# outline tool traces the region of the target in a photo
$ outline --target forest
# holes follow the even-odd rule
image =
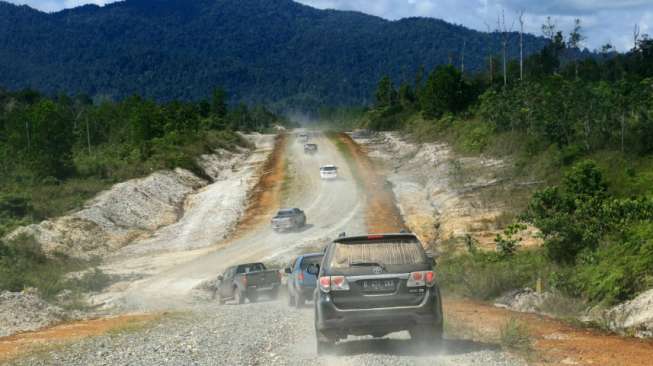
[[[464,52],[468,71],[481,71],[487,51],[500,47],[502,36],[497,32],[485,33],[435,19],[410,18],[392,22],[362,13],[316,9],[288,0],[125,0],[102,6],[88,5],[50,14],[0,1],[0,85],[15,90],[31,87],[49,95],[85,93],[92,97],[119,100],[131,95],[139,95],[159,101],[184,100],[199,100],[209,94],[216,84],[230,91],[230,102],[264,103],[276,111],[314,111],[321,107],[367,105],[379,75],[389,74],[398,80],[414,73],[420,65],[433,68]],[[536,52],[547,43],[545,38],[525,35],[525,54]],[[509,56],[516,57],[517,49],[509,48]]]
[[[422,141],[448,141],[460,154],[483,154],[508,158],[515,162],[510,174],[517,179],[527,178],[543,182],[525,202],[511,202],[517,211],[513,222],[495,239],[498,251],[490,254],[475,251],[473,239],[467,238],[469,254],[453,258],[440,268],[446,282],[468,285],[456,290],[485,299],[493,298],[510,289],[532,286],[538,281],[569,298],[581,298],[590,303],[611,304],[629,299],[653,286],[653,121],[653,38],[635,33],[633,49],[623,54],[612,54],[610,45],[605,46],[599,58],[567,59],[564,55],[577,49],[584,38],[579,19],[568,35],[549,24],[542,25],[550,43],[539,52],[526,58],[502,62],[502,54],[489,56],[486,71],[479,74],[463,73],[458,65],[437,66],[427,75],[423,72],[395,87],[388,76],[380,80],[375,95],[376,104],[362,117],[362,126],[375,130],[401,130]],[[525,224],[532,224],[540,230],[544,249],[519,251],[519,230]]]

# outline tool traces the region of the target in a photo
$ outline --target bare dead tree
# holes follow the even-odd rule
[[[543,24],[541,28],[543,36],[547,38],[552,41],[553,41],[554,38],[556,34],[557,25],[553,21],[550,16],[546,18],[546,22]]]
[[[520,25],[520,42],[519,40],[520,46],[520,81],[524,80],[523,79],[524,65],[523,39],[524,31],[524,12],[525,11],[521,10],[518,17]]]
[[[634,43],[633,50],[636,50],[638,47],[639,40],[640,34],[640,28],[639,24],[635,24],[633,31],[633,41]]]
[[[505,20],[505,12],[503,9],[501,13],[498,17],[497,24],[498,22],[498,28],[501,35],[502,50],[503,66],[503,72],[504,86],[507,86],[507,49],[510,36],[510,32],[511,32],[514,26],[514,20],[512,24],[509,29]]]
[[[490,84],[493,84],[494,76],[494,75],[493,54],[491,50],[489,53],[489,70],[490,80]],[[486,21],[485,24],[487,29],[488,35],[493,33],[493,32],[490,26]]]
[[[574,20],[574,27],[568,38],[568,46],[569,48],[578,50],[580,53],[580,48],[585,38],[581,33],[582,28],[581,25],[581,20],[578,18]],[[575,79],[578,81],[579,77],[578,58],[574,56]]]

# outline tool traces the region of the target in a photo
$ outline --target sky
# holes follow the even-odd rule
[[[301,3],[322,9],[355,10],[393,20],[411,16],[432,17],[437,18],[478,30],[486,31],[497,27],[497,16],[503,12],[505,15],[507,27],[518,31],[519,25],[517,20],[519,12],[524,11],[525,31],[541,36],[541,25],[549,15],[557,26],[567,34],[573,26],[574,19],[580,18],[586,38],[583,45],[591,50],[596,49],[609,42],[622,52],[633,47],[633,35],[634,25],[639,24],[640,34],[648,34],[653,36],[653,0],[295,0]],[[26,4],[37,9],[49,12],[91,3],[101,5],[113,1],[109,0],[8,0],[13,3]]]

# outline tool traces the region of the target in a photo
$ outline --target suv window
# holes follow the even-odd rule
[[[306,257],[302,260],[301,267],[302,271],[303,269],[305,272],[309,265],[315,264],[319,264],[322,262],[323,256],[313,256],[311,257]]]
[[[352,268],[352,264],[376,263],[382,266],[391,265],[401,265],[426,264],[426,258],[422,249],[419,243],[415,241],[395,240],[386,240],[382,241],[353,243],[335,243],[333,251],[329,263],[329,267],[333,269],[345,269]]]
[[[245,265],[239,266],[236,273],[240,274],[253,272],[262,271],[264,270],[263,265],[259,263],[254,263],[256,264]]]

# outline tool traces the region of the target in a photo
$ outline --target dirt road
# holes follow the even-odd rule
[[[283,169],[284,181],[269,189],[276,191],[277,204],[271,204],[267,213],[257,207],[257,215],[271,215],[278,205],[304,208],[308,218],[308,226],[302,232],[282,234],[274,233],[264,219],[259,225],[248,225],[248,233],[239,233],[232,241],[219,243],[207,249],[150,255],[145,258],[131,258],[111,264],[124,270],[130,268],[143,277],[121,291],[105,294],[105,299],[121,304],[125,310],[150,312],[163,309],[181,311],[183,316],[166,317],[148,327],[83,340],[67,347],[44,351],[15,362],[27,365],[161,365],[200,365],[267,364],[296,365],[309,363],[323,365],[497,365],[523,365],[522,361],[499,350],[497,346],[462,340],[448,340],[443,351],[414,349],[406,332],[393,334],[381,340],[354,338],[337,346],[336,356],[318,357],[315,351],[315,337],[313,329],[313,312],[310,306],[299,311],[286,305],[284,296],[277,301],[238,306],[230,305],[220,307],[205,296],[199,298],[193,288],[205,280],[213,278],[226,267],[240,262],[257,261],[284,262],[297,253],[316,249],[344,231],[350,234],[364,234],[373,223],[365,212],[370,198],[364,191],[366,185],[356,183],[349,166],[358,167],[354,161],[349,162],[329,139],[321,136],[312,140],[319,145],[319,153],[313,156],[304,154],[302,144],[292,138],[286,140],[284,164],[275,164]],[[340,168],[340,180],[325,183],[319,177],[319,166],[333,163]],[[213,223],[195,212],[187,212],[185,216],[198,218],[196,224]],[[188,220],[186,225],[180,225],[179,232],[187,232],[192,222]],[[195,209],[208,211],[200,203]]]
[[[212,279],[228,266],[249,261],[282,261],[305,248],[320,247],[343,231],[354,234],[366,232],[362,215],[364,202],[347,163],[332,143],[324,137],[317,137],[312,140],[321,148],[316,156],[303,153],[303,144],[289,136],[285,149],[286,161],[282,167],[285,171],[286,182],[279,182],[279,199],[281,203],[271,204],[259,225],[248,225],[250,232],[236,232],[237,239],[219,244],[219,248],[198,251],[192,254],[180,253],[186,260],[181,263],[174,261],[167,268],[161,265],[157,272],[142,280],[135,282],[122,293],[112,294],[111,302],[119,301],[125,309],[132,311],[144,311],[185,307],[192,304],[191,290],[204,281]],[[281,233],[272,232],[268,220],[280,204],[290,207],[299,207],[306,212],[308,226],[299,232]],[[334,164],[340,167],[340,179],[333,181],[322,181],[319,176],[319,167],[326,164]],[[198,219],[188,225],[200,228],[211,221]],[[162,255],[167,258],[172,257],[170,253]],[[194,215],[190,211],[186,216]]]

